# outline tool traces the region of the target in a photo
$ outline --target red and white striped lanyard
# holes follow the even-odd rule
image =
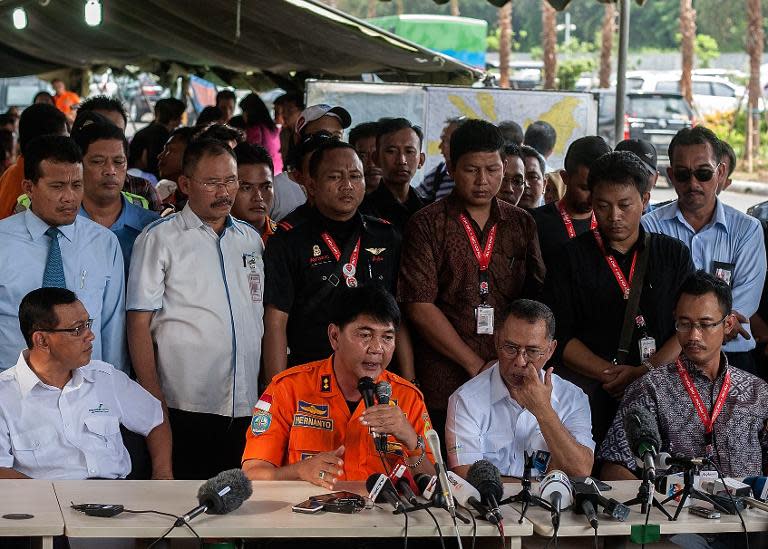
[[[480,293],[481,297],[489,295],[489,286],[487,272],[489,267],[496,238],[497,224],[494,224],[489,231],[487,240],[484,249],[481,248],[478,238],[466,215],[460,214],[459,219],[468,237],[479,267],[480,275]]]
[[[638,249],[634,252],[630,269],[629,280],[626,279],[618,264],[618,263],[612,254],[608,254],[599,231],[595,228],[592,232],[598,245],[621,289],[625,300],[629,300],[630,286],[634,274],[638,253]]]
[[[576,233],[571,215],[567,212],[562,199],[555,204],[565,226],[569,239],[572,239],[576,237]],[[595,230],[597,227],[597,221],[593,212],[590,223],[590,230]]]
[[[702,399],[681,359],[678,357],[676,364],[678,374],[691,400],[704,427],[707,438],[707,452],[711,454],[711,445],[714,423],[723,408],[731,386],[731,378],[730,371],[726,371],[721,389],[716,400],[712,410],[711,417],[705,406]]]

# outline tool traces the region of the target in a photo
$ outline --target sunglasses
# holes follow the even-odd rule
[[[691,179],[691,177],[695,177],[699,182],[708,182],[713,178],[720,163],[714,169],[710,168],[698,168],[694,170],[678,168],[673,170],[673,176],[676,182],[683,183],[688,183]]]

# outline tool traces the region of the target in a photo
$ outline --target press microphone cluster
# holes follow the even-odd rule
[[[425,436],[427,444],[435,460],[435,466],[440,487],[446,504],[446,508],[453,518],[456,519],[456,511],[455,504],[450,482],[449,482],[445,465],[442,456],[440,446],[439,436],[433,428],[425,432]]]
[[[188,522],[200,514],[226,514],[240,507],[252,494],[252,487],[251,482],[245,475],[241,469],[231,469],[222,472],[207,481],[199,488],[197,496],[199,505],[181,517],[176,522],[176,527]]]
[[[539,485],[540,497],[550,504],[550,509],[552,524],[555,530],[559,529],[561,511],[571,507],[574,500],[573,487],[568,476],[564,472],[557,470],[553,470],[543,478]]]
[[[625,521],[630,512],[630,508],[612,498],[607,498],[602,495],[592,479],[588,477],[585,481],[574,484],[574,509],[576,513],[585,515],[593,529],[597,529],[599,523],[597,513],[602,506],[604,513],[620,521]]]
[[[486,517],[491,523],[496,524],[501,523],[503,519],[498,502],[503,499],[503,487],[499,469],[487,460],[478,460],[469,469],[467,475],[467,480],[479,493],[481,497],[480,505],[473,506]]]
[[[366,376],[359,379],[357,387],[362,396],[366,409],[377,404],[388,404],[390,400],[392,392],[391,386],[386,380],[375,384],[372,378]],[[387,452],[387,441],[388,437],[387,433],[379,433],[374,436],[374,442],[376,450],[380,452]]]
[[[656,418],[646,408],[633,408],[628,411],[624,418],[624,424],[628,445],[638,459],[638,465],[641,465],[648,479],[653,483],[656,475],[656,463],[655,459],[661,446],[661,439]]]

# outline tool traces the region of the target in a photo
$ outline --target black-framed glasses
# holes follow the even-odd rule
[[[524,176],[520,175],[513,176],[508,176],[510,177],[505,176],[502,181],[504,185],[508,185],[519,188],[525,186],[525,180]]]
[[[62,333],[69,333],[74,337],[78,337],[86,330],[91,330],[94,320],[89,318],[88,320],[81,324],[77,326],[72,328],[52,329],[46,329],[38,330],[43,332]]]
[[[685,168],[677,168],[673,170],[673,176],[676,182],[683,183],[688,183],[691,179],[691,177],[695,177],[699,182],[707,182],[711,181],[721,163],[718,163],[714,170],[710,167],[706,168],[699,168],[692,170]]]
[[[675,322],[675,330],[682,333],[690,333],[694,328],[704,332],[710,332],[716,329],[719,325],[723,323],[729,315],[725,315],[720,321],[714,322],[693,322],[686,320],[679,320]]]
[[[512,344],[507,343],[501,346],[502,353],[511,359],[516,359],[521,354],[526,361],[534,362],[543,357],[546,353],[546,351],[535,349],[522,348]]]

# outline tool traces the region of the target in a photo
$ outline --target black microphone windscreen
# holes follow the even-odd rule
[[[222,472],[205,482],[199,489],[197,497],[201,505],[208,505],[207,514],[226,514],[236,509],[252,495],[252,485],[241,469],[231,469]],[[229,486],[229,490],[225,494],[219,495],[221,491]]]
[[[419,473],[414,476],[414,480],[420,492],[423,493],[429,484],[432,478],[431,476],[424,473]]]
[[[378,503],[386,501],[383,494],[386,490],[396,494],[397,492],[391,480],[385,475],[381,473],[375,473],[370,475],[366,481],[366,490],[370,493],[383,477],[384,478],[382,487],[378,492],[374,501]]]
[[[628,444],[633,453],[640,455],[639,447],[643,446],[652,446],[658,452],[661,446],[661,438],[658,427],[657,419],[647,408],[637,407],[627,411],[624,418],[624,425]]]
[[[375,392],[375,384],[372,378],[366,376],[360,378],[357,385],[358,391],[362,392],[367,391]]]
[[[391,384],[385,381],[382,381],[375,384],[375,393],[379,404],[388,404],[392,394],[392,389]]]
[[[503,496],[503,485],[501,481],[500,472],[498,468],[487,460],[478,460],[469,469],[466,477],[468,482],[478,490],[485,501],[489,496],[493,496],[497,501],[501,500]]]

